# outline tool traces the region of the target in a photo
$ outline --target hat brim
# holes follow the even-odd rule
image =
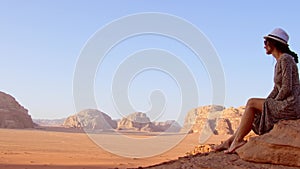
[[[279,38],[272,36],[266,35],[268,36],[264,36],[264,39],[268,39],[267,38],[275,40],[280,42],[286,45],[288,45],[287,42]]]

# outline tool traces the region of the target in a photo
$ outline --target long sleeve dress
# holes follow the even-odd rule
[[[263,109],[261,113],[256,113],[255,116],[252,129],[255,133],[260,135],[264,134],[268,132],[273,128],[274,124],[280,120],[284,120],[299,119],[300,117],[300,88],[299,79],[298,68],[294,59],[291,55],[284,53],[277,62],[275,66],[274,77],[274,88],[266,99],[263,105]]]

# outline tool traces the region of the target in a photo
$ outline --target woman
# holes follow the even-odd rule
[[[276,28],[268,35],[264,37],[265,50],[268,55],[272,54],[277,62],[275,66],[274,77],[274,88],[266,99],[254,98],[249,99],[246,105],[245,111],[241,119],[240,125],[236,132],[227,140],[214,148],[217,152],[226,149],[225,153],[234,153],[236,149],[240,147],[246,143],[243,139],[252,129],[256,134],[261,135],[270,131],[279,120],[300,119],[300,90],[298,70],[296,63],[298,63],[298,57],[296,53],[292,52],[289,48],[288,42],[289,36],[285,31],[279,28]]]

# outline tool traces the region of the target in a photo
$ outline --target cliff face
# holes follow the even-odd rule
[[[0,92],[0,128],[21,128],[19,129],[26,128],[33,128],[34,126],[34,124],[32,120],[30,115],[28,114],[28,110],[26,109],[17,102],[14,97],[2,92]]]
[[[220,135],[230,135],[234,133],[238,126],[243,112],[244,112],[244,107],[235,108],[231,107],[226,109],[222,106],[214,105],[212,106],[204,106],[196,108],[188,112],[185,119],[184,125],[181,131],[183,132],[194,133],[201,133],[204,128],[207,129],[211,130],[213,134]]]
[[[113,120],[106,114],[98,110],[92,109],[88,109],[81,111],[74,115],[70,116],[65,120],[63,125],[64,127],[75,128],[81,128],[93,130],[106,130],[115,129],[117,126],[117,122]]]
[[[172,120],[171,120],[164,122],[151,122],[150,120],[145,113],[137,112],[135,112],[121,119],[118,123],[118,130],[129,130],[134,131],[153,132],[179,132],[181,128],[181,127],[176,121]]]
[[[147,117],[145,113],[137,112],[136,112],[122,118],[118,123],[118,130],[126,130],[143,131],[147,131],[146,127],[150,127],[151,123],[149,118]]]

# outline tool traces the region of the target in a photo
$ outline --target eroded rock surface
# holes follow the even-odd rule
[[[290,166],[298,166],[300,169],[300,119],[298,120],[285,120],[278,122],[270,132],[263,135],[251,138],[244,146],[237,150],[237,152],[241,158],[248,161],[264,163],[268,163],[285,165]]]
[[[32,120],[30,115],[28,114],[28,110],[26,109],[17,102],[15,98],[10,95],[3,92],[0,92],[0,128],[14,128],[18,129],[29,128],[33,128],[34,126],[34,124]]]
[[[117,122],[111,119],[111,117],[104,113],[98,110],[94,109],[85,109],[87,110],[80,111],[80,112],[68,117],[64,122],[63,126],[65,127],[76,128],[80,128],[92,130],[109,130],[117,128]]]
[[[177,122],[173,120],[169,120],[165,122],[151,122],[149,117],[147,117],[146,113],[139,112],[135,112],[123,118],[118,122],[118,126],[117,129],[120,130],[136,131],[149,132],[179,132],[181,128],[181,127]]]
[[[207,132],[208,129],[212,134],[219,135],[230,135],[234,133],[238,127],[242,115],[244,111],[244,107],[234,108],[235,107],[226,108],[222,106],[214,105],[210,105],[208,106],[204,106],[193,109],[187,113],[183,127],[181,131],[183,132],[192,133],[198,133]]]

